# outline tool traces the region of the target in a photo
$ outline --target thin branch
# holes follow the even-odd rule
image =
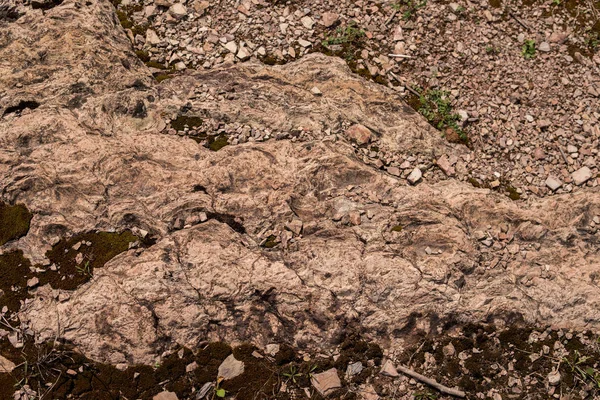
[[[460,398],[463,398],[467,395],[463,391],[445,386],[439,383],[432,379],[426,377],[406,367],[400,365],[395,368],[401,372],[432,387],[443,393]]]

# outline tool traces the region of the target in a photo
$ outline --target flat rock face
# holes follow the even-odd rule
[[[99,1],[84,5],[68,0],[46,11],[26,9],[17,23],[5,23],[0,50],[0,183],[3,201],[23,204],[34,214],[28,234],[2,250],[20,249],[35,263],[45,263],[44,254],[59,237],[94,230],[142,229],[157,240],[151,247],[125,252],[94,271],[94,279],[65,296],[47,285],[36,288],[34,298],[20,310],[20,318],[42,339],[59,336],[72,342],[88,356],[100,361],[149,364],[172,343],[193,346],[204,340],[249,341],[262,345],[285,340],[297,346],[330,346],[343,328],[360,327],[361,333],[385,346],[398,346],[397,332],[416,322],[424,327],[446,317],[465,321],[504,320],[505,315],[521,315],[526,321],[583,329],[600,329],[599,238],[593,220],[600,215],[600,193],[595,189],[524,203],[452,179],[429,185],[424,175],[416,186],[364,162],[342,132],[356,123],[367,127],[381,148],[391,152],[431,154],[432,164],[443,154],[464,152],[461,146],[448,144],[418,116],[401,104],[392,90],[354,77],[340,60],[314,54],[290,65],[270,67],[255,63],[184,75],[157,84],[133,53],[108,1]],[[165,119],[183,113],[182,108],[208,119],[233,122],[285,132],[299,132],[297,138],[231,145],[214,152],[185,137],[165,134]],[[207,99],[202,88],[226,93]],[[324,135],[323,131],[336,126],[341,135]],[[322,97],[310,92],[317,81]],[[20,112],[5,112],[22,104]]]

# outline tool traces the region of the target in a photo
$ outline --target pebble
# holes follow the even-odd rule
[[[417,167],[415,167],[412,172],[411,172],[407,178],[408,182],[413,185],[417,183],[417,182],[421,180],[422,174],[421,170]]]
[[[352,363],[347,366],[346,375],[350,377],[354,376],[361,373],[364,367],[363,366],[361,362],[354,362],[356,363]]]
[[[232,353],[222,362],[218,369],[218,376],[223,378],[225,380],[229,380],[234,378],[240,375],[244,372],[244,363],[236,359]]]
[[[16,365],[11,361],[0,355],[0,373],[11,373],[16,367]]]
[[[552,386],[556,386],[560,383],[561,379],[561,375],[558,371],[554,371],[550,373],[547,375],[548,383]]]
[[[545,182],[546,186],[552,190],[552,191],[556,191],[558,189],[562,186],[562,182],[557,178],[549,175]]]
[[[328,28],[334,25],[339,19],[339,15],[335,13],[331,12],[327,12],[323,14],[320,22],[324,27]]]
[[[39,283],[39,279],[36,277],[32,277],[27,281],[27,285],[29,288],[33,288],[37,286]]]
[[[336,369],[332,368],[324,372],[318,374],[314,374],[311,379],[311,382],[314,388],[324,397],[328,396],[329,394],[342,387],[341,382]]]
[[[571,176],[573,180],[576,185],[581,185],[588,181],[592,176],[592,173],[589,167],[582,167],[576,171],[571,174]]]
[[[314,87],[311,89],[311,93],[316,96],[322,96],[322,93],[320,89],[316,87]]]
[[[177,3],[172,5],[169,9],[170,14],[174,17],[178,19],[180,19],[184,17],[188,14],[187,9],[184,5],[180,3]]]
[[[363,125],[359,124],[355,124],[351,126],[346,130],[346,136],[351,140],[360,145],[368,144],[371,139],[371,132],[368,128]]]
[[[396,368],[391,360],[386,360],[386,362],[384,363],[380,372],[381,375],[392,377],[398,377],[399,375]]]
[[[539,50],[543,52],[550,52],[551,49],[549,43],[547,42],[542,42],[538,47]]]
[[[176,393],[167,391],[164,391],[159,393],[153,397],[153,400],[178,400]]]

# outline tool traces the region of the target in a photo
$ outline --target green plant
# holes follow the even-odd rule
[[[600,372],[594,368],[588,365],[590,361],[594,360],[589,356],[582,355],[575,349],[573,361],[567,358],[563,358],[563,362],[565,362],[570,368],[572,372],[577,374],[581,380],[587,384],[591,384],[598,389],[600,389]]]
[[[214,388],[213,398],[213,400],[215,396],[219,398],[225,398],[226,396],[226,390],[220,387],[220,385],[223,380],[223,378],[221,377],[219,377],[216,382],[216,384]]]
[[[340,27],[336,28],[336,35],[327,37],[322,43],[324,46],[333,45],[337,45],[350,43],[354,43],[360,41],[365,35],[365,31],[357,27],[356,23],[351,23],[344,28]]]
[[[427,2],[427,0],[416,1],[412,0],[404,0],[404,2],[407,8],[405,12],[403,13],[402,18],[404,20],[409,20],[413,18],[418,10],[426,6]]]
[[[438,395],[435,393],[427,391],[422,391],[420,392],[414,392],[413,396],[415,400],[434,400],[438,399]]]
[[[561,4],[561,0],[552,0],[552,5],[557,6],[559,6]]]
[[[468,141],[465,131],[458,126],[458,122],[461,118],[459,115],[453,112],[453,108],[447,91],[435,89],[429,89],[425,90],[418,88],[415,90],[419,93],[418,108],[418,112],[424,116],[433,126],[440,130],[452,129],[464,143]]]
[[[499,53],[499,50],[495,47],[491,45],[487,45],[485,49],[486,53],[491,55],[495,55]]]
[[[296,367],[292,365],[290,368],[289,372],[285,373],[282,374],[289,379],[287,380],[291,380],[295,383],[297,383],[297,378],[301,377],[302,374],[299,373]]]
[[[76,270],[81,274],[89,276],[92,276],[90,265],[89,261],[86,261],[84,265],[85,266],[76,266]]]
[[[313,376],[316,369],[317,369],[317,365],[312,365],[307,373],[307,377],[310,379],[312,379]]]
[[[591,31],[586,37],[585,40],[586,45],[593,51],[600,47],[600,32]]]
[[[521,52],[525,59],[530,59],[535,57],[536,51],[536,45],[535,40],[533,40],[527,39],[529,40],[525,40],[525,41],[522,48],[522,52]]]

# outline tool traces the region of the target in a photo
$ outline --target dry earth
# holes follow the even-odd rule
[[[256,60],[170,76],[159,83],[136,54],[109,1],[64,1],[5,3],[0,7],[0,147],[2,297],[2,396],[17,390],[17,399],[35,398],[31,391],[53,398],[151,398],[164,388],[184,398],[200,398],[202,385],[216,381],[217,367],[233,351],[221,341],[237,346],[232,353],[247,366],[242,381],[268,376],[258,387],[224,382],[227,395],[242,398],[301,398],[320,398],[319,385],[306,378],[336,367],[342,376],[351,361],[369,367],[359,380],[347,374],[339,391],[324,393],[337,398],[431,398],[438,395],[417,388],[417,383],[379,374],[395,375],[386,359],[411,366],[467,391],[468,398],[547,398],[551,395],[594,398],[600,381],[596,335],[600,330],[600,197],[595,166],[586,182],[574,192],[515,201],[499,191],[476,187],[457,178],[477,151],[449,141],[402,101],[401,92],[353,74],[343,60],[314,52],[286,65],[268,66]],[[42,370],[26,382],[28,364],[51,366],[47,381]],[[510,194],[518,192],[508,182],[498,184]],[[375,153],[397,160],[385,166]],[[598,140],[596,123],[590,135]],[[275,351],[270,343],[289,350]]]

